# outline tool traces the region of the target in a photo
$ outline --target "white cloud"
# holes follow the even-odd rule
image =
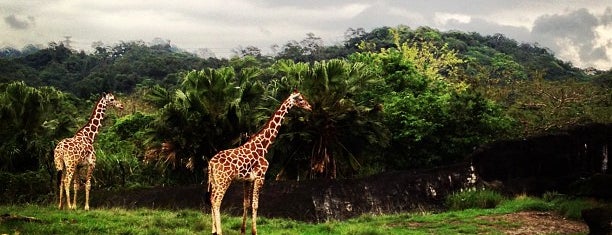
[[[459,23],[465,24],[470,23],[471,19],[471,16],[467,15],[454,13],[437,12],[435,13],[434,14],[434,22],[439,25],[445,25],[450,21],[455,21]]]
[[[593,62],[592,66],[597,68],[606,69],[606,66],[608,69],[612,69],[611,61],[612,59],[612,22],[607,22],[607,25],[601,25],[595,28],[595,31],[597,36],[594,43],[595,47],[605,48],[605,57],[606,59],[602,59],[594,61]]]
[[[369,4],[349,4],[345,6],[343,6],[339,9],[335,10],[331,10],[336,12],[336,14],[334,14],[338,17],[345,18],[351,18],[356,16],[365,10],[369,7]]]
[[[0,15],[5,20],[0,23],[0,30],[8,35],[0,38],[0,46],[8,45],[20,48],[28,44],[46,44],[50,42],[63,40],[65,36],[72,36],[73,46],[79,49],[90,49],[91,43],[98,40],[111,45],[120,41],[137,40],[149,41],[157,37],[171,40],[173,44],[186,49],[209,48],[219,56],[229,56],[232,48],[239,46],[256,46],[264,50],[274,44],[282,45],[290,40],[302,40],[309,31],[327,42],[339,42],[348,27],[370,30],[376,27],[406,25],[411,27],[428,26],[445,30],[455,29],[479,32],[483,34],[502,33],[521,42],[538,42],[543,46],[551,48],[559,55],[575,55],[570,51],[563,51],[561,46],[571,42],[574,47],[579,40],[568,41],[556,40],[559,35],[572,36],[561,30],[557,31],[536,25],[536,21],[545,15],[558,17],[553,19],[562,19],[582,8],[586,8],[589,14],[601,17],[601,21],[612,21],[612,12],[605,1],[591,0],[580,1],[566,0],[552,1],[508,0],[474,0],[468,2],[449,0],[406,1],[377,0],[299,1],[264,0],[260,1],[236,0],[190,0],[175,2],[164,0],[135,0],[131,1],[117,0],[92,1],[88,0],[36,0],[22,1],[0,0]],[[592,51],[584,52],[588,44],[576,47],[582,57],[565,57],[575,64],[594,65],[604,69],[612,67],[612,62],[600,56],[611,58],[611,25],[600,25],[593,28]],[[535,33],[530,32],[536,27]]]

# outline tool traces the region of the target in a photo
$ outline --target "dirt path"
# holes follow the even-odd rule
[[[481,217],[483,220],[496,221],[502,220],[512,224],[521,224],[517,227],[509,228],[500,228],[500,232],[511,235],[544,234],[587,234],[589,230],[587,226],[584,222],[568,220],[556,214],[549,212],[519,212],[510,214]]]

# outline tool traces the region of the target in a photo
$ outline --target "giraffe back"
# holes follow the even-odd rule
[[[257,154],[257,152],[250,149],[245,146],[241,146],[236,148],[221,151],[212,158],[209,163],[209,171],[216,171],[222,174],[223,178],[243,180],[252,180],[256,177],[262,177],[264,176],[268,166],[268,161],[265,159],[263,154],[261,155]]]
[[[83,136],[74,136],[76,137],[67,138],[60,141],[55,148],[54,152],[55,158],[54,156],[55,165],[57,170],[63,170],[64,167],[69,166],[74,166],[90,164],[95,162],[95,154],[93,154],[94,149],[92,144],[87,137]]]

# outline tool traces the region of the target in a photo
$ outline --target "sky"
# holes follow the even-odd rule
[[[153,0],[0,0],[0,33],[0,47],[12,47],[20,49],[29,44],[40,45],[63,41],[70,36],[70,45],[73,49],[91,51],[95,42],[110,46],[125,41],[141,40],[149,43],[161,39],[188,51],[207,49],[219,57],[229,57],[236,48],[254,46],[269,54],[273,45],[281,46],[292,40],[301,41],[309,32],[321,38],[326,45],[342,44],[348,28],[362,28],[368,31],[379,27],[404,25],[415,29],[421,26],[427,26],[443,31],[456,30],[491,35],[500,33],[521,43],[536,43],[541,47],[549,48],[559,58],[581,68],[594,67],[601,70],[612,69],[612,2],[603,0],[449,0],[408,1],[392,0],[325,0],[303,1],[275,0],[185,0],[181,1]]]

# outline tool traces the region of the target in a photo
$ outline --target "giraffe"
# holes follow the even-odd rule
[[[58,207],[62,210],[63,192],[65,188],[67,205],[69,209],[76,209],[76,201],[79,184],[78,173],[74,183],[74,199],[72,205],[70,202],[70,184],[73,177],[80,167],[87,166],[87,171],[85,187],[85,210],[89,210],[89,193],[91,185],[91,179],[92,173],[95,167],[95,162],[96,158],[93,143],[101,125],[104,117],[107,105],[111,105],[119,109],[123,109],[123,105],[118,101],[115,98],[111,93],[103,94],[98,101],[92,112],[88,122],[80,129],[76,133],[73,137],[63,139],[57,145],[54,150],[54,164],[58,172],[59,190],[59,203]]]
[[[245,233],[248,209],[252,206],[252,234],[257,234],[256,225],[259,192],[264,183],[264,177],[268,167],[268,162],[265,158],[268,149],[276,137],[285,115],[294,105],[310,112],[311,106],[296,89],[279,107],[261,130],[250,138],[246,143],[239,147],[218,152],[208,163],[208,190],[211,194],[210,198],[211,202],[212,234],[222,234],[220,214],[220,206],[224,195],[233,180],[244,180],[243,221],[241,229],[241,234]]]

